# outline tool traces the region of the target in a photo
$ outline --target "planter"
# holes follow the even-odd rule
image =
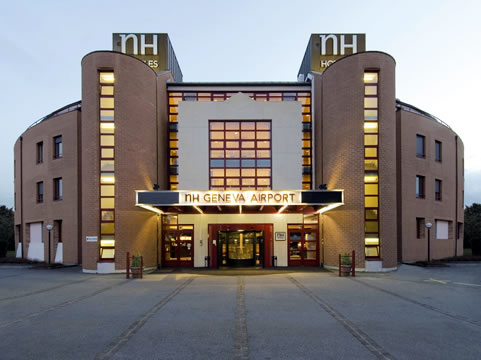
[[[352,265],[341,265],[341,276],[350,276]]]
[[[141,278],[142,276],[142,268],[140,267],[132,267],[130,268],[131,272],[132,278]]]

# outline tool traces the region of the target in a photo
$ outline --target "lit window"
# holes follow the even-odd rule
[[[261,188],[270,187],[271,156],[270,143],[270,132],[271,126],[270,122],[264,121],[211,121],[209,125],[210,137],[210,178],[210,187],[217,189],[221,188],[226,189]],[[257,174],[257,176],[263,176],[266,178],[256,180],[256,168],[262,168],[263,172]],[[227,138],[227,142],[222,140]]]
[[[372,84],[377,83],[378,83],[378,73],[376,72],[365,72],[364,75],[364,83]]]
[[[115,78],[114,77],[114,73],[112,72],[100,72],[99,77],[100,75],[100,83],[114,83]]]

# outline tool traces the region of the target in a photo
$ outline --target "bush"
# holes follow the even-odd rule
[[[0,257],[5,257],[7,253],[7,250],[8,246],[7,242],[3,241],[0,241]]]
[[[3,257],[1,250],[5,246],[9,250],[15,250],[14,241],[14,214],[13,210],[6,207],[3,204],[0,208],[0,255]]]
[[[473,203],[472,206],[467,206],[465,209],[464,241],[464,248],[472,248],[472,255],[481,255],[481,204]]]

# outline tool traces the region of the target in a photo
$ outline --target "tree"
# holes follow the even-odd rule
[[[472,206],[467,206],[465,209],[464,239],[464,243],[466,248],[471,248],[473,255],[481,255],[481,204],[473,203]]]
[[[0,257],[5,256],[7,249],[14,250],[14,214],[13,210],[6,207],[3,204],[0,208]]]

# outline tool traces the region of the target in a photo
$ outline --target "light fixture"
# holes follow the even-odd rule
[[[286,209],[288,205],[286,205],[288,204],[284,205],[279,209],[278,214],[280,214]]]

